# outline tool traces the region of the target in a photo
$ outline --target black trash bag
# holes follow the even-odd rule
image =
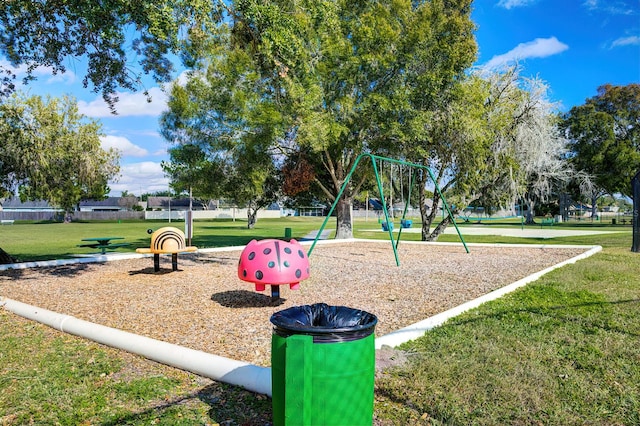
[[[274,324],[274,333],[282,337],[300,334],[313,336],[315,343],[326,343],[359,340],[372,334],[377,323],[377,316],[367,312],[342,306],[330,306],[324,303],[310,305],[298,306],[274,313],[269,320]]]

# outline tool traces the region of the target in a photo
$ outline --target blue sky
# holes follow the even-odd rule
[[[558,102],[564,111],[581,104],[588,98],[596,95],[598,86],[608,83],[622,85],[640,82],[640,0],[474,0],[472,19],[477,25],[476,38],[479,50],[476,66],[498,66],[516,61],[522,66],[524,76],[537,76],[549,84],[551,100]],[[161,89],[150,83],[148,87],[154,101],[147,103],[142,93],[120,93],[117,117],[111,114],[99,95],[82,87],[82,61],[71,60],[68,65],[68,73],[53,77],[47,69],[38,70],[38,81],[24,88],[29,94],[57,96],[69,94],[78,99],[80,112],[101,122],[106,135],[103,139],[103,146],[118,148],[121,152],[121,176],[117,182],[110,183],[111,195],[118,196],[123,189],[137,195],[144,193],[168,189],[168,183],[160,167],[160,162],[167,159],[168,143],[159,135],[158,117],[165,107],[166,98]]]

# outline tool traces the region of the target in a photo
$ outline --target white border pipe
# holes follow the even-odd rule
[[[475,299],[416,323],[401,329],[392,332],[380,337],[376,338],[375,343],[376,350],[385,346],[396,347],[403,343],[416,339],[422,336],[429,330],[441,325],[450,319],[468,310],[475,308],[488,301],[494,300],[525,285],[538,279],[543,275],[555,269],[588,257],[602,250],[602,246],[594,246],[586,252],[526,277],[511,284],[493,291]]]
[[[60,331],[68,333],[95,341],[99,343],[140,355],[155,361],[203,376],[213,380],[239,386],[251,391],[271,396],[271,369],[195,350],[82,320],[71,316],[58,313],[6,298],[0,297],[0,306],[17,315],[42,323]]]

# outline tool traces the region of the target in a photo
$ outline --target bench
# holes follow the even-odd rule
[[[4,220],[0,220],[0,224],[3,225],[12,225],[14,224],[14,220],[6,219],[2,219]]]
[[[544,226],[553,226],[555,222],[556,221],[552,218],[543,218],[541,222],[541,227]]]
[[[174,227],[164,227],[157,230],[151,234],[150,248],[140,248],[136,249],[136,253],[149,254],[153,254],[154,258],[154,271],[157,272],[160,270],[159,258],[160,254],[171,254],[172,258],[172,270],[175,271],[178,269],[177,262],[177,257],[178,253],[187,252],[193,252],[197,251],[197,247],[191,246],[186,246],[184,233],[180,230]]]

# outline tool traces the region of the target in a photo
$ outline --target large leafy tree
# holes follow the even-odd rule
[[[610,194],[620,193],[627,196],[632,196],[630,182],[632,178],[640,169],[640,84],[631,84],[624,86],[616,86],[607,84],[598,88],[597,95],[586,100],[585,104],[574,107],[567,113],[562,115],[562,126],[566,136],[571,142],[571,161],[577,170],[581,170],[594,177],[595,183]]]
[[[150,74],[159,82],[168,82],[172,76],[172,55],[179,54],[189,63],[191,57],[190,52],[197,49],[200,41],[210,28],[209,24],[217,16],[220,3],[200,0],[166,0],[149,2],[128,0],[108,0],[102,1],[84,0],[64,1],[42,0],[11,0],[0,3],[0,53],[8,59],[12,66],[26,65],[28,74],[26,80],[33,78],[33,71],[39,67],[49,67],[54,74],[66,72],[68,60],[86,56],[88,66],[83,82],[97,92],[112,106],[117,100],[117,88],[133,90],[145,89],[141,82],[143,75]],[[15,75],[11,67],[0,67],[0,96],[13,92]]]
[[[469,0],[412,2],[407,0],[349,1],[268,1],[246,0],[226,3],[227,13],[219,28],[229,28],[229,33],[217,32],[209,49],[199,62],[207,72],[193,77],[185,94],[174,92],[174,99],[191,98],[180,106],[172,106],[171,114],[180,115],[185,113],[192,119],[168,123],[170,128],[201,129],[197,138],[219,146],[229,139],[241,144],[262,144],[259,152],[288,157],[285,180],[291,176],[290,171],[309,170],[290,160],[304,152],[306,164],[314,165],[314,185],[330,201],[334,201],[358,154],[369,152],[391,155],[399,151],[406,122],[398,111],[416,91],[429,90],[430,95],[445,89],[473,62],[475,54]],[[337,202],[337,238],[352,236],[350,209],[353,198],[369,176],[366,168],[355,173],[353,182]],[[245,99],[252,99],[252,107],[239,110],[237,105],[248,105]],[[235,65],[234,79],[226,69],[230,63]],[[228,112],[233,102],[238,112],[232,116]],[[408,75],[420,84],[407,84]],[[252,132],[262,137],[246,138]],[[198,93],[212,93],[206,99]],[[177,140],[176,133],[169,139]]]
[[[202,70],[192,73],[185,85],[174,84],[171,91],[168,110],[161,118],[162,134],[176,146],[172,151],[172,162],[164,166],[175,185],[186,179],[175,173],[182,169],[181,164],[189,163],[184,155],[180,157],[173,154],[193,152],[211,181],[200,179],[193,189],[201,196],[221,196],[232,200],[239,205],[248,207],[248,227],[255,225],[257,211],[275,201],[277,194],[274,190],[275,158],[273,148],[276,144],[276,140],[282,133],[284,116],[277,106],[271,93],[272,88],[265,85],[260,71],[248,52],[234,48],[234,35],[221,29],[219,38],[212,46]]]
[[[317,93],[317,97],[304,112],[298,143],[311,148],[321,160],[325,170],[318,182],[330,200],[334,200],[356,157],[365,151],[387,156],[401,156],[403,145],[409,136],[407,130],[413,117],[425,111],[435,111],[437,107],[435,99],[446,95],[474,60],[476,48],[472,33],[473,25],[469,18],[471,1],[445,1],[436,0],[421,2],[399,1],[336,2],[335,16],[320,26],[312,45],[319,46],[318,63],[313,69],[310,93]],[[361,176],[355,175],[354,184],[347,188],[337,206],[337,237],[352,237],[350,210],[352,202],[368,176],[366,168]]]
[[[488,124],[491,126],[494,139],[491,149],[494,158],[504,159],[494,170],[494,174],[502,184],[497,185],[512,203],[518,198],[528,206],[527,223],[534,223],[534,210],[537,203],[547,202],[576,175],[567,158],[567,149],[568,143],[559,129],[557,115],[558,105],[549,100],[547,84],[538,78],[528,78],[521,76],[518,66],[490,75],[491,99]]]
[[[485,101],[488,95],[485,82],[479,78],[474,77],[454,82],[444,91],[432,94],[431,99],[424,99],[420,93],[408,111],[408,137],[405,146],[405,154],[412,162],[429,166],[433,176],[424,172],[418,173],[419,203],[422,220],[422,240],[436,240],[450,222],[451,218],[447,215],[434,230],[430,228],[437,215],[437,207],[441,201],[441,193],[445,194],[452,207],[461,208],[488,193],[482,191],[483,179],[489,179],[495,169],[490,159],[491,135],[486,124]],[[426,199],[428,194],[423,188],[431,188],[433,193],[432,208],[427,207]],[[441,192],[436,191],[431,180],[432,176]],[[422,107],[420,102],[430,102]],[[487,183],[487,188],[493,187]]]
[[[98,123],[85,117],[78,113],[76,100],[67,96],[61,99],[43,99],[37,96],[26,97],[15,94],[0,106],[0,132],[3,136],[3,141],[0,145],[0,188],[6,195],[18,191],[20,198],[32,200],[43,199],[68,211],[72,211],[82,199],[93,198],[103,198],[108,191],[107,182],[116,176],[119,170],[118,162],[119,156],[118,152],[112,149],[106,151],[101,148],[100,141],[101,129]]]
[[[418,110],[413,114],[410,128],[412,137],[407,145],[407,153],[432,169],[436,181],[455,211],[470,205],[481,205],[489,212],[493,209],[512,206],[517,199],[525,199],[531,213],[536,203],[547,200],[553,193],[558,184],[566,182],[572,174],[570,166],[566,160],[566,141],[557,129],[556,106],[548,100],[546,84],[539,79],[521,77],[519,67],[515,65],[501,70],[490,71],[480,70],[457,82],[444,99],[435,98],[441,106],[434,111]],[[426,209],[423,196],[420,203],[423,221],[422,240],[435,240],[450,222],[450,217],[446,217],[432,230],[431,225],[436,217],[437,209]],[[428,176],[422,173],[419,177],[421,186],[430,184]],[[441,195],[435,191],[432,205],[438,205]]]

